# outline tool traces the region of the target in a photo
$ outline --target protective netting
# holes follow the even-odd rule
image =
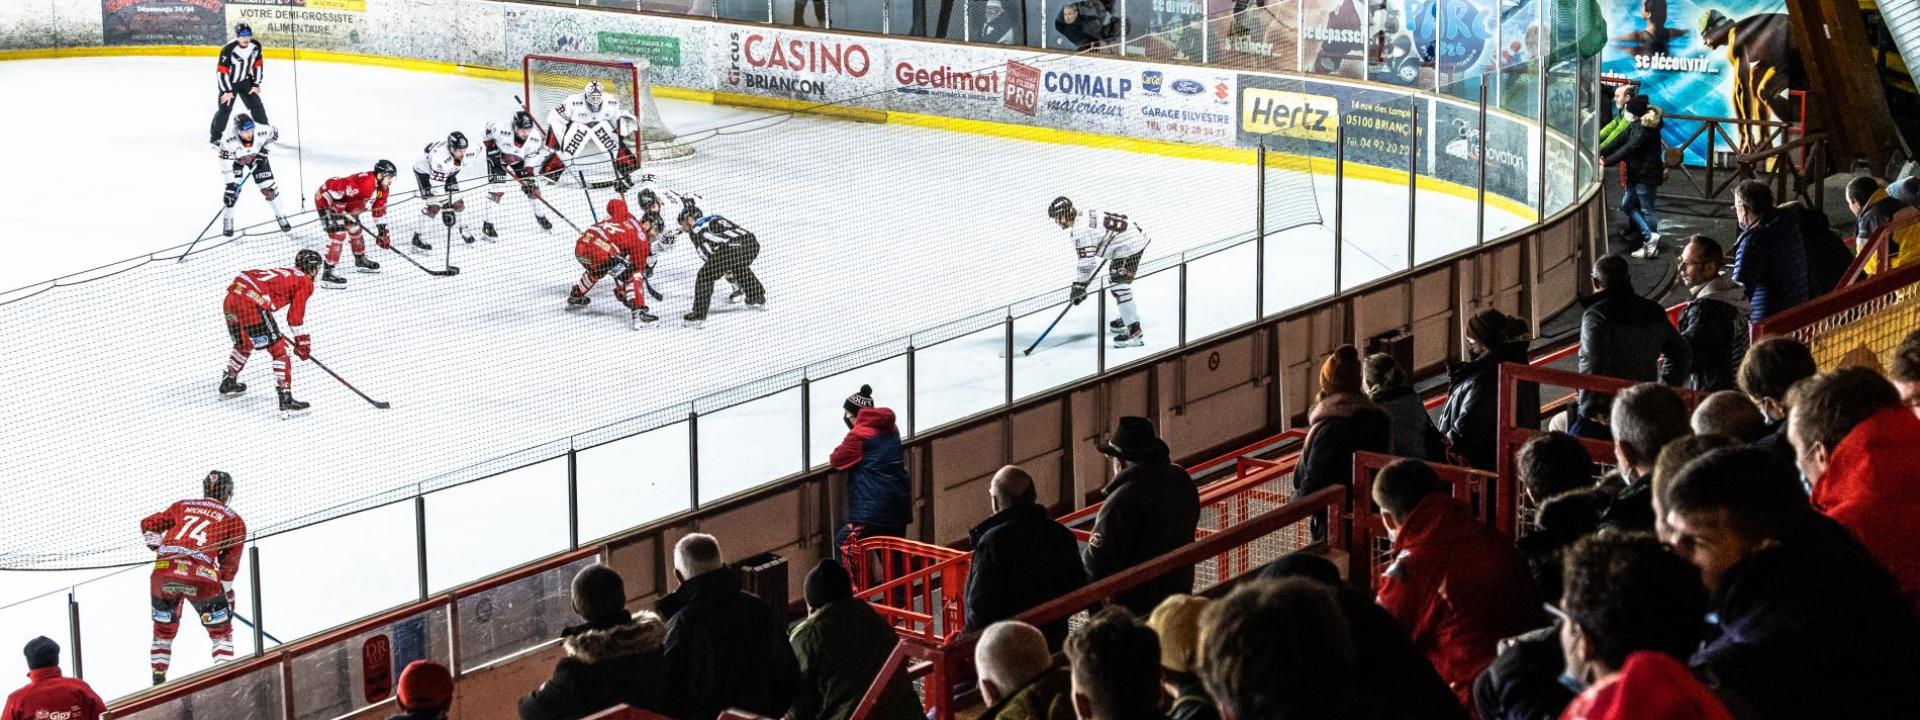
[[[522,62],[524,99],[527,109],[543,127],[547,127],[549,113],[572,95],[581,93],[589,83],[598,82],[606,94],[640,121],[634,138],[644,144],[641,161],[678,159],[692,154],[693,146],[677,142],[677,136],[663,119],[652,90],[649,61],[643,58],[624,59],[541,55],[528,55]]]

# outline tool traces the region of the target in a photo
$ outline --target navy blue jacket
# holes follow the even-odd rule
[[[1750,321],[1754,323],[1808,301],[1807,259],[1793,213],[1776,210],[1741,231],[1736,248],[1731,277],[1747,290],[1750,307]]]
[[[860,410],[851,429],[830,457],[831,468],[848,473],[848,521],[866,525],[888,527],[905,527],[911,522],[912,508],[910,479],[905,465],[901,439],[892,409],[875,407]]]

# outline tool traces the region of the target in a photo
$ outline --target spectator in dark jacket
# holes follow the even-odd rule
[[[1658,255],[1660,238],[1655,195],[1665,176],[1661,110],[1649,104],[1647,96],[1638,94],[1629,101],[1627,111],[1637,120],[1611,143],[1599,149],[1606,165],[1620,164],[1625,187],[1621,204],[1622,212],[1646,240],[1645,245],[1634,253],[1636,257],[1650,258]]]
[[[1569,491],[1594,488],[1598,473],[1598,468],[1585,446],[1577,439],[1565,433],[1549,432],[1532,438],[1523,443],[1516,452],[1515,465],[1519,489],[1527,506],[1538,507],[1548,499]]]
[[[1120,419],[1114,435],[1098,449],[1112,458],[1117,472],[1104,491],[1105,499],[1096,517],[1094,529],[1082,556],[1089,581],[1097,581],[1194,542],[1199,513],[1198,490],[1186,470],[1172,463],[1169,450],[1148,418],[1127,416]],[[1190,593],[1193,588],[1193,567],[1177,568],[1159,577],[1116,595],[1112,601],[1141,615],[1147,614],[1169,595]]]
[[[1695,435],[1722,435],[1742,445],[1753,443],[1767,436],[1771,429],[1757,407],[1745,396],[1734,390],[1716,392],[1701,400],[1691,416],[1690,424]]]
[[[983,632],[975,650],[974,661],[982,702],[988,706],[978,720],[1075,720],[1069,670],[1055,665],[1045,639],[1037,628],[1019,621],[1001,621],[990,626]]]
[[[1098,0],[1080,0],[1063,5],[1054,23],[1055,30],[1069,42],[1076,51],[1084,51],[1098,47],[1112,36],[1110,17],[1103,3]]]
[[[1048,515],[1046,508],[1038,504],[1032,477],[1020,467],[1009,465],[997,472],[989,485],[990,505],[993,514],[971,531],[973,556],[966,584],[965,630],[973,633],[1085,586],[1086,577],[1075,535]],[[1068,632],[1068,620],[1064,617],[1042,626],[1050,648],[1060,648]]]
[[[1920,256],[1920,223],[1913,222],[1916,218],[1910,217],[1920,212],[1911,203],[1891,194],[1897,189],[1908,189],[1905,194],[1920,190],[1920,180],[1910,177],[1896,181],[1895,185],[1883,188],[1877,179],[1865,175],[1850,181],[1846,189],[1848,205],[1857,218],[1855,233],[1855,247],[1857,252],[1870,252],[1870,242],[1880,229],[1899,221],[1899,226],[1888,239],[1888,250],[1891,267],[1900,267]],[[1877,272],[1879,263],[1870,261],[1867,272]]]
[[[1745,289],[1750,303],[1750,321],[1756,324],[1770,316],[1808,301],[1807,261],[1795,218],[1777,209],[1771,190],[1762,182],[1748,179],[1734,189],[1734,205],[1736,220],[1741,230],[1736,247],[1731,278]]]
[[[1697,569],[1671,553],[1650,534],[1604,534],[1580,541],[1569,551],[1565,562],[1564,617],[1559,626],[1567,676],[1586,687],[1562,717],[1568,720],[1631,718],[1650,720],[1733,720],[1726,708],[1688,672],[1685,663],[1702,638],[1708,601]]]
[[[1751,400],[1768,422],[1768,434],[1752,443],[1790,465],[1796,461],[1796,455],[1788,440],[1786,420],[1788,415],[1787,394],[1792,385],[1817,373],[1818,369],[1810,351],[1805,345],[1790,337],[1772,337],[1754,344],[1743,359],[1738,378],[1739,389]]]
[[[1615,255],[1602,258],[1594,263],[1592,272],[1595,294],[1581,300],[1586,309],[1582,315],[1578,369],[1583,373],[1637,381],[1657,381],[1676,386],[1683,385],[1692,369],[1692,353],[1686,341],[1669,320],[1665,310],[1657,303],[1640,296],[1632,286],[1628,264],[1625,258]],[[1590,403],[1590,393],[1582,392],[1582,403]]]
[[[1201,615],[1212,601],[1204,597],[1188,595],[1174,595],[1162,602],[1147,619],[1146,623],[1160,640],[1160,683],[1167,702],[1169,720],[1220,720],[1219,711],[1197,675]]]
[[[1654,532],[1662,541],[1671,543],[1675,540],[1672,528],[1665,525],[1666,504],[1663,498],[1674,479],[1687,464],[1713,450],[1742,445],[1727,436],[1695,434],[1669,442],[1661,451],[1652,475],[1651,490],[1652,507],[1654,515]]]
[[[1167,716],[1159,711],[1160,699],[1159,641],[1154,632],[1123,607],[1111,606],[1096,614],[1069,637],[1065,652],[1071,663],[1072,696],[1076,714],[1083,720],[1165,720]]]
[[[1834,290],[1853,261],[1855,255],[1835,229],[1824,212],[1807,207],[1801,200],[1782,202],[1777,209],[1793,217],[1800,236],[1807,265],[1808,298],[1818,297]]]
[[[1920,656],[1920,629],[1892,577],[1844,527],[1812,510],[1791,467],[1757,448],[1727,448],[1709,452],[1685,466],[1664,493],[1666,521],[1674,530],[1676,551],[1701,569],[1717,622],[1692,660],[1697,672],[1725,695],[1732,694],[1760,718],[1873,718],[1920,717]]]
[[[1444,443],[1422,400],[1414,391],[1406,374],[1391,355],[1377,353],[1367,357],[1362,381],[1368,399],[1383,409],[1390,418],[1392,443],[1389,452],[1398,456],[1429,460],[1444,460]]]
[[[666,624],[652,611],[630,612],[625,609],[626,597],[623,578],[609,566],[595,564],[582,569],[572,581],[572,606],[584,622],[562,630],[564,656],[557,662],[551,679],[518,703],[521,720],[569,720],[588,716],[622,703],[641,709],[662,711],[667,689],[663,647],[667,632]]]
[[[1813,506],[1844,526],[1893,574],[1903,594],[1920,610],[1920,529],[1920,510],[1920,417],[1901,404],[1897,390],[1882,376],[1867,368],[1847,367],[1797,383],[1790,392],[1789,438],[1797,451],[1801,476],[1811,483]]]
[[[1725,259],[1721,246],[1715,241],[1703,235],[1693,235],[1681,253],[1678,270],[1679,278],[1688,289],[1689,299],[1679,318],[1679,332],[1689,347],[1692,359],[1685,387],[1710,392],[1735,388],[1738,368],[1748,345],[1748,307],[1743,288],[1721,275]]]
[[[667,620],[664,652],[667,669],[667,713],[673,717],[710,718],[731,707],[774,718],[785,714],[798,691],[799,667],[787,639],[786,624],[766,603],[741,589],[737,572],[723,564],[718,542],[710,535],[695,533],[683,537],[674,548],[675,575],[680,587],[659,601],[658,610]]]
[[[1468,319],[1465,341],[1470,361],[1451,367],[1449,397],[1443,409],[1439,428],[1453,451],[1474,468],[1493,471],[1497,463],[1498,383],[1498,366],[1505,362],[1527,364],[1527,343],[1518,321],[1495,309],[1485,309]],[[1539,399],[1537,386],[1522,384],[1516,400],[1519,424],[1523,427],[1537,426]]]
[[[1562,679],[1565,663],[1559,642],[1558,623],[1500,641],[1497,657],[1475,682],[1473,688],[1473,701],[1480,720],[1557,720],[1577,694]]]
[[[59,644],[43,636],[29,641],[24,647],[29,683],[8,695],[0,720],[39,720],[58,717],[68,720],[97,720],[107,709],[100,697],[81,679],[63,677],[59,665]]]
[[[912,518],[911,482],[906,468],[900,434],[892,409],[874,406],[871,387],[864,385],[843,403],[843,418],[850,430],[830,456],[831,468],[847,474],[848,522],[838,530],[835,541],[835,559],[843,559],[847,544],[853,539],[868,537],[903,537]]]
[[[852,715],[900,639],[890,624],[864,600],[854,597],[848,572],[833,559],[822,560],[805,578],[804,595],[810,614],[792,630],[790,641],[801,675],[800,689],[787,716],[790,720],[845,720]],[[868,717],[889,720],[920,720],[923,716],[912,688],[904,676],[896,673]]]
[[[454,678],[448,668],[432,660],[415,660],[405,667],[398,680],[396,691],[396,702],[403,713],[389,718],[389,720],[445,720],[449,715],[454,696],[455,686]],[[610,706],[610,704],[571,717],[582,717]]]
[[[1580,539],[1598,531],[1604,513],[1611,503],[1612,497],[1603,490],[1588,488],[1567,491],[1549,498],[1541,504],[1534,518],[1532,530],[1517,541],[1517,546],[1526,559],[1536,585],[1547,602],[1558,602],[1561,590],[1561,556],[1564,550]]]
[[[1624,484],[1605,512],[1602,524],[1622,530],[1649,532],[1654,530],[1651,478],[1661,451],[1668,443],[1691,434],[1690,412],[1682,398],[1671,387],[1655,383],[1642,383],[1623,390],[1615,399],[1612,418],[1616,464]]]
[[[1364,450],[1382,453],[1389,452],[1392,433],[1391,420],[1386,412],[1361,393],[1362,371],[1359,354],[1352,345],[1342,345],[1324,360],[1321,368],[1319,399],[1309,414],[1309,427],[1300,461],[1294,473],[1293,500],[1327,487],[1352,485],[1354,452]]]
[[[1204,638],[1201,667],[1202,679],[1224,717],[1233,720],[1261,720],[1277,718],[1346,718],[1354,720],[1379,720],[1399,716],[1372,697],[1358,669],[1351,631],[1331,588],[1305,577],[1277,580],[1260,579],[1242,584],[1203,614]]]

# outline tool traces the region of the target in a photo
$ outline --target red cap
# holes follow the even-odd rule
[[[409,664],[400,675],[398,691],[398,703],[403,710],[444,710],[450,706],[454,691],[454,681],[450,672],[445,666],[430,660],[418,660]]]

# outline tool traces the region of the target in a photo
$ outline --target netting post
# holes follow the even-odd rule
[[[1412,269],[1416,264],[1415,257],[1416,249],[1418,190],[1417,184],[1420,140],[1420,106],[1418,102],[1410,102],[1410,126],[1408,160],[1408,180],[1407,184],[1408,196],[1407,225],[1407,268]]]
[[[1015,355],[1014,342],[1014,319],[1010,306],[1004,322],[1005,375],[1004,384],[1004,391],[1005,404],[1010,407],[1013,403],[1014,395],[1014,359]]]
[[[1187,336],[1189,297],[1188,287],[1189,261],[1183,256],[1182,261],[1178,266],[1178,292],[1179,304],[1177,328],[1177,347],[1185,347],[1187,343]]]
[[[811,468],[810,448],[811,436],[810,401],[811,390],[810,385],[810,379],[804,376],[799,380],[800,430],[800,449],[801,465],[800,470],[803,474]]]
[[[577,449],[573,448],[571,444],[566,456],[567,462],[567,502],[569,550],[577,550],[580,544],[579,531],[579,504],[577,458]]]
[[[1266,148],[1264,141],[1255,147],[1256,173],[1256,202],[1255,206],[1256,236],[1256,274],[1255,301],[1256,319],[1264,319],[1264,273],[1266,253]]]
[[[252,626],[255,645],[255,658],[264,653],[264,614],[262,604],[262,577],[260,573],[260,554],[257,544],[248,548],[248,561],[252,587],[250,589],[250,603],[253,614]]]
[[[1344,201],[1345,137],[1344,126],[1338,126],[1336,130],[1335,146],[1334,189],[1334,251],[1333,255],[1334,291],[1336,296],[1343,288],[1344,214]]]
[[[424,493],[414,496],[416,531],[417,587],[419,600],[426,600],[429,594],[428,587],[428,566],[426,528],[427,517]]]
[[[914,435],[915,427],[916,386],[915,378],[916,372],[916,351],[910,339],[905,355],[907,388],[905,406],[906,436],[910,437]]]
[[[1096,326],[1097,332],[1104,332],[1103,329],[1108,327],[1107,309],[1104,301],[1097,304],[1097,311]],[[1107,342],[1096,342],[1097,360],[1097,370],[1104,373],[1107,368],[1106,352]]]
[[[1486,158],[1489,147],[1487,132],[1488,113],[1487,92],[1488,87],[1486,75],[1482,74],[1479,78],[1479,102],[1477,120],[1477,137],[1480,147],[1477,169],[1476,218],[1476,245],[1484,243],[1485,239],[1486,169]]]
[[[79,605],[74,592],[71,588],[68,594],[68,603],[69,640],[72,656],[73,676],[77,679],[84,679]]]
[[[698,411],[690,411],[688,417],[689,454],[688,458],[689,476],[689,508],[697,510],[700,506],[699,486],[698,425]]]

